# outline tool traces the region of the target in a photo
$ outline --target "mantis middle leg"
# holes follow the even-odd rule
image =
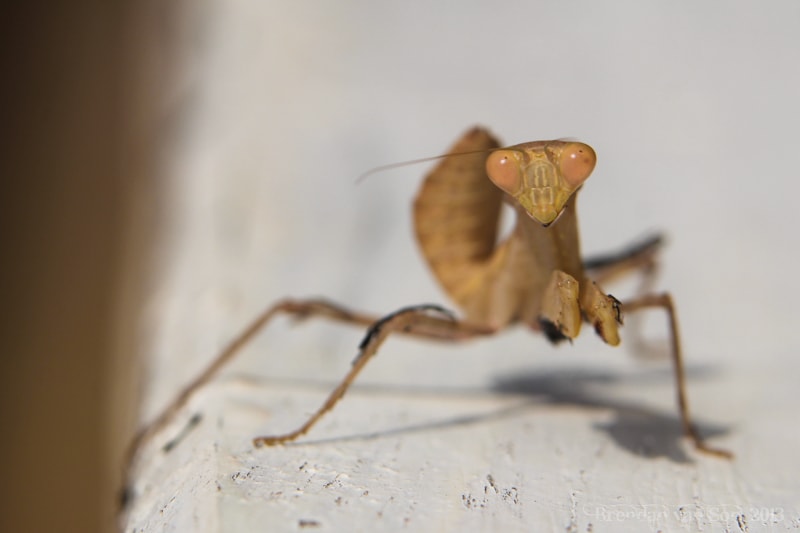
[[[671,347],[671,354],[675,378],[677,400],[684,433],[691,439],[698,450],[725,458],[733,458],[729,451],[708,446],[701,437],[691,419],[686,392],[685,372],[676,313],[670,293],[660,293],[642,296],[627,302],[622,303],[622,309],[625,314],[648,308],[661,308],[667,313],[668,318]]]
[[[421,305],[403,308],[373,323],[359,346],[359,351],[349,371],[321,406],[303,424],[293,431],[281,435],[257,437],[253,441],[255,446],[269,446],[292,441],[308,432],[324,414],[330,411],[344,395],[361,371],[377,352],[379,348],[391,333],[404,333],[444,340],[457,340],[482,335],[489,335],[494,333],[493,329],[456,320],[450,312],[438,306],[432,305]]]
[[[142,429],[132,441],[128,453],[129,463],[140,446],[166,426],[173,417],[184,407],[195,392],[210,381],[259,333],[263,330],[276,315],[285,314],[300,319],[317,317],[370,328],[361,348],[362,354],[366,351],[364,345],[372,346],[371,336],[378,336],[381,340],[390,330],[434,340],[458,340],[477,335],[486,335],[495,332],[490,328],[455,321],[447,311],[437,306],[419,306],[415,308],[405,308],[384,318],[352,311],[341,306],[324,300],[299,300],[287,299],[278,302],[261,313],[254,321],[229,343],[202,373],[182,390],[172,403],[168,405],[156,419]],[[374,353],[376,346],[370,354],[359,356],[364,362],[357,366],[359,370]],[[340,398],[355,376],[355,372],[351,377],[340,393]],[[305,428],[306,432],[313,422]],[[436,317],[430,314],[435,311]]]

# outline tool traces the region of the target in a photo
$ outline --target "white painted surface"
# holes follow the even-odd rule
[[[675,294],[684,335],[692,410],[712,442],[738,454],[733,463],[697,455],[680,437],[668,362],[638,362],[627,350],[606,348],[588,329],[574,345],[555,348],[521,330],[465,346],[446,347],[403,340],[390,341],[336,410],[299,443],[280,448],[252,449],[250,438],[291,429],[313,410],[345,371],[363,332],[314,322],[290,328],[280,319],[221,376],[193,399],[189,410],[140,454],[125,531],[395,531],[782,531],[800,528],[797,324],[797,164],[800,112],[800,3],[748,3],[511,3],[502,8],[483,3],[271,2],[207,2],[198,10],[196,33],[184,36],[186,92],[175,96],[181,104],[165,193],[171,200],[156,265],[160,275],[142,325],[151,342],[144,416],[148,420],[262,308],[282,296],[323,296],[378,315],[415,302],[448,303],[426,272],[410,235],[409,205],[425,166],[388,172],[354,187],[354,176],[375,165],[440,153],[471,124],[484,123],[509,143],[571,135],[595,146],[599,167],[580,195],[584,248],[592,253],[618,247],[657,227],[670,235],[659,285]],[[167,455],[158,450],[198,411],[204,419]],[[663,337],[661,316],[646,328]],[[622,297],[630,287],[609,288]]]

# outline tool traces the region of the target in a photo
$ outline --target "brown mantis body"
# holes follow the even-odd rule
[[[678,404],[684,431],[698,450],[730,458],[730,453],[707,446],[692,423],[687,403],[680,341],[674,307],[669,293],[648,294],[623,303],[602,291],[597,283],[620,274],[651,267],[660,242],[657,238],[621,254],[588,263],[581,260],[574,195],[595,168],[595,152],[588,146],[578,142],[555,141],[527,143],[502,149],[487,131],[474,127],[459,140],[448,155],[427,175],[414,204],[415,233],[424,255],[439,282],[464,313],[460,321],[442,307],[427,305],[404,308],[383,318],[355,313],[329,302],[317,300],[284,300],[269,308],[219,355],[210,367],[181,393],[159,418],[141,432],[132,446],[134,451],[142,440],[164,425],[177,410],[277,314],[284,313],[299,317],[320,316],[369,328],[349,372],[321,406],[304,424],[287,434],[254,438],[255,446],[272,445],[294,440],[308,431],[326,413],[333,408],[389,335],[399,333],[443,340],[457,340],[489,335],[517,322],[545,334],[553,343],[578,336],[583,321],[589,323],[607,344],[619,345],[618,327],[622,324],[622,314],[646,308],[661,308],[667,313]],[[498,225],[503,201],[510,203],[517,213],[516,226],[508,238],[498,243]]]

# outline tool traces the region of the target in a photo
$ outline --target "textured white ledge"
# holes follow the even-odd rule
[[[414,372],[387,379],[396,386],[379,386],[370,378],[351,392],[337,409],[299,443],[273,448],[253,449],[251,437],[292,428],[327,394],[333,382],[298,380],[251,380],[234,376],[224,377],[198,395],[187,413],[202,412],[202,420],[167,454],[156,448],[180,433],[185,416],[143,452],[128,530],[258,531],[291,530],[310,526],[322,531],[357,530],[527,530],[533,525],[549,531],[734,530],[747,523],[752,530],[797,528],[797,477],[775,463],[793,457],[798,444],[794,408],[784,400],[796,394],[791,385],[777,386],[772,376],[752,367],[723,372],[690,372],[692,400],[706,432],[721,432],[714,442],[737,451],[734,463],[697,455],[681,438],[673,407],[670,374],[656,370],[630,372],[612,363],[608,370],[579,355],[565,364],[550,356],[532,370],[498,371],[507,378],[492,385],[490,370],[484,387],[457,387],[452,372],[481,361],[472,351],[459,366],[450,350],[422,345],[409,357],[448,383],[440,388],[401,386],[414,383]],[[772,398],[761,394],[769,382]],[[523,363],[521,355],[511,356],[514,363]],[[582,371],[575,363],[593,365]]]

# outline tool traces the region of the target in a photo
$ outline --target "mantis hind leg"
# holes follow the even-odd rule
[[[665,240],[661,234],[655,234],[639,242],[632,244],[620,251],[604,255],[587,258],[583,263],[589,277],[598,283],[603,284],[635,271],[642,271],[645,275],[645,280],[642,289],[650,284],[657,266],[656,255],[663,245]]]
[[[340,306],[321,300],[293,300],[287,299],[276,303],[261,313],[254,321],[229,343],[202,373],[180,391],[177,397],[166,407],[156,419],[140,430],[129,445],[128,456],[129,464],[139,448],[168,424],[179,410],[184,407],[195,392],[214,378],[224,366],[228,363],[278,314],[288,314],[300,319],[318,316],[341,322],[367,326],[375,321],[375,317],[350,311]]]
[[[693,442],[696,448],[700,451],[725,458],[732,458],[732,452],[707,445],[692,422],[687,398],[685,373],[677,319],[674,304],[669,293],[645,295],[622,304],[622,311],[628,313],[647,308],[661,308],[667,313],[670,333],[672,362],[675,375],[676,393],[680,415],[684,432]]]
[[[401,309],[374,322],[368,330],[359,346],[359,351],[349,371],[320,407],[297,429],[282,435],[257,437],[253,441],[255,446],[270,446],[292,441],[308,432],[324,414],[332,410],[352,384],[360,372],[375,355],[382,344],[392,333],[403,333],[442,340],[457,340],[480,335],[488,335],[494,333],[494,329],[459,321],[448,311],[436,305],[419,305]]]
[[[403,333],[431,339],[446,340],[456,340],[480,334],[488,334],[494,331],[488,328],[432,316],[424,310],[440,309],[441,316],[447,313],[443,310],[434,306],[421,306],[417,308],[408,308],[383,318],[371,315],[355,312],[337,304],[320,299],[302,300],[285,299],[276,303],[258,315],[254,321],[229,343],[202,373],[184,388],[156,419],[140,430],[131,443],[128,452],[128,463],[130,464],[136,451],[147,441],[163,429],[188,402],[194,393],[210,381],[259,333],[268,325],[275,316],[285,314],[300,320],[317,317],[369,328],[367,336],[373,335],[387,327],[393,331],[398,330],[394,316],[405,317],[409,309],[417,309],[416,317],[399,330]]]

